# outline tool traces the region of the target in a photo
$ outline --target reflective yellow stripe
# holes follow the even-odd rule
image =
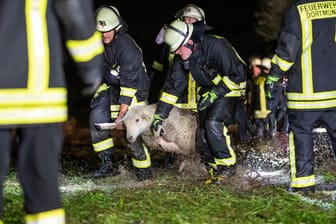
[[[67,90],[64,88],[53,88],[45,91],[41,94],[42,93],[31,92],[26,89],[0,89],[0,103],[1,109],[7,107],[14,107],[18,105],[20,106],[39,105],[39,104],[44,105],[53,105],[66,104]]]
[[[100,94],[100,93],[109,89],[111,87],[105,83],[103,83],[103,85],[102,83],[96,91],[94,96],[92,97],[95,98]]]
[[[110,105],[110,111],[114,111],[113,112],[121,110],[120,109],[120,105],[118,104],[113,104],[115,105]]]
[[[0,125],[13,124],[25,124],[48,123],[62,122],[66,121],[68,116],[66,96],[67,92],[65,88],[56,88],[52,89],[49,89],[43,93],[44,94],[29,91],[26,89],[0,89]]]
[[[28,87],[29,91],[42,92],[47,88],[49,83],[50,61],[49,49],[48,36],[48,31],[46,21],[46,9],[48,1],[40,0],[27,0],[26,3],[25,13],[26,17],[27,39],[28,61]]]
[[[68,48],[71,55],[76,62],[85,62],[89,61],[99,54],[103,53],[104,49],[102,42],[102,38],[100,32],[96,31],[90,38],[83,40],[67,40],[66,43],[67,48]]]
[[[160,99],[160,101],[165,102],[165,103],[173,105],[176,104],[178,97],[174,95],[170,94],[166,92],[162,92]]]
[[[134,167],[139,168],[147,168],[151,166],[150,154],[149,153],[147,147],[143,144],[142,144],[146,158],[145,160],[137,160],[134,158],[132,158],[132,163]]]
[[[221,78],[220,74],[216,74],[218,75],[213,79],[211,80],[213,84],[218,85],[218,83],[222,80],[222,76]]]
[[[292,131],[290,131],[288,139],[289,156],[290,162],[290,170],[291,182],[291,186],[294,187],[298,188],[307,187],[315,185],[315,176],[313,175],[308,176],[304,177],[296,177],[296,159],[295,152],[294,135]]]
[[[188,93],[187,98],[188,98],[186,103],[176,103],[175,106],[179,108],[186,109],[192,109],[192,110],[197,108],[197,91],[196,82],[193,78],[191,72],[189,72],[188,87]]]
[[[64,209],[54,209],[56,210],[51,210],[38,213],[34,214],[28,214],[25,216],[25,220],[26,224],[64,224],[65,222],[65,213]]]
[[[121,87],[120,90],[121,90],[120,92],[120,96],[123,96],[132,97],[136,94],[137,90],[138,89],[131,88]]]
[[[37,107],[31,107],[27,106],[27,107],[22,106],[22,107],[18,106],[13,108],[1,109],[0,112],[0,125],[15,124],[26,124],[49,123],[53,123],[66,122],[68,114],[67,112],[67,108],[65,105],[61,105],[39,106]]]
[[[272,59],[272,63],[277,64],[282,71],[285,72],[293,65],[293,62],[290,62],[283,59],[276,55],[274,55]]]
[[[227,148],[228,146],[229,154],[232,156],[228,158],[214,158],[216,165],[222,165],[227,166],[234,165],[236,162],[236,155],[232,147],[231,146],[231,139],[230,135],[227,134],[228,130],[226,126],[224,126],[223,129],[223,134],[226,140]]]
[[[336,99],[332,100],[320,101],[309,101],[299,102],[289,101],[288,99],[287,106],[290,109],[318,109],[335,108],[336,106]]]
[[[162,72],[164,70],[164,66],[160,63],[156,61],[154,61],[152,65],[152,68],[156,69],[158,71]]]
[[[93,144],[93,147],[95,152],[99,152],[113,147],[114,145],[113,139],[112,138],[108,138],[104,140]]]
[[[311,176],[301,177],[295,177],[291,179],[291,186],[297,188],[301,188],[305,187],[314,186],[316,184],[315,179],[315,175],[309,175]]]

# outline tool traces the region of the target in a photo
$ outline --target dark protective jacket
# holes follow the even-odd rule
[[[95,25],[92,2],[88,0],[74,1],[36,1],[28,0],[26,1],[1,1],[0,6],[0,120],[0,126],[13,125],[31,125],[63,122],[67,120],[67,93],[63,69],[64,57],[64,41],[72,58],[82,71],[91,66],[100,66],[102,58],[97,56],[104,52],[100,33],[95,31]]]
[[[222,88],[228,92],[224,97],[240,97],[245,93],[246,81],[246,67],[244,62],[237,53],[233,47],[225,38],[211,35],[202,35],[196,43],[196,49],[187,61],[182,61],[180,57],[175,57],[172,68],[168,74],[163,90],[162,96],[160,97],[159,106],[156,113],[160,114],[163,118],[168,117],[169,112],[181,93],[185,88],[187,84],[187,80],[188,71],[190,71],[197,84],[200,88],[200,94],[215,87]]]
[[[115,39],[109,44],[105,45],[105,49],[104,72],[103,81],[113,89],[114,94],[118,96],[118,104],[125,104],[130,105],[137,102],[132,102],[133,98],[138,101],[145,101],[148,96],[150,81],[145,65],[143,61],[143,56],[141,48],[136,43],[128,33],[126,33],[127,29],[127,25],[123,24],[122,30],[119,30]]]
[[[160,45],[161,49],[160,56],[157,60],[154,60],[150,68],[151,84],[150,96],[149,97],[150,103],[157,103],[158,99],[160,95],[161,89],[163,86],[167,73],[173,62],[176,53],[170,52],[169,47],[167,44]],[[188,78],[188,83],[184,91],[180,95],[177,101],[174,106],[184,109],[190,109],[195,110],[197,106],[197,88],[195,80],[193,78],[191,73],[189,71]]]
[[[281,34],[279,38],[276,53],[272,59],[272,68],[270,74],[275,77],[279,78],[285,73],[288,78],[287,94],[288,104],[288,110],[326,110],[332,108],[336,108],[336,81],[335,77],[336,71],[335,61],[336,57],[336,1],[299,0],[293,4],[284,16],[283,26],[281,28]]]

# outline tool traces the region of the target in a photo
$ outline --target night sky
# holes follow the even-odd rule
[[[210,33],[226,37],[233,45],[244,59],[247,60],[248,56],[255,52],[254,30],[253,26],[254,22],[253,12],[256,6],[257,0],[242,1],[236,0],[227,0],[220,3],[217,1],[191,1],[175,0],[157,1],[156,3],[144,1],[124,0],[118,1],[96,0],[95,5],[96,8],[102,4],[106,4],[116,6],[124,20],[126,21],[129,27],[128,31],[142,49],[144,53],[145,60],[149,61],[155,56],[152,50],[155,44],[154,40],[162,25],[173,20],[175,12],[182,8],[187,4],[192,3],[197,5],[204,10],[207,24],[215,28]],[[221,6],[225,4],[228,6]]]

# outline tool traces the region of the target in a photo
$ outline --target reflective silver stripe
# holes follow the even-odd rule
[[[111,112],[111,115],[110,115],[112,119],[114,119],[118,118],[119,114],[119,110],[118,112]]]
[[[99,152],[113,147],[114,145],[113,139],[112,138],[108,138],[104,140],[96,143],[92,144],[95,152]]]
[[[227,134],[228,130],[226,126],[224,126],[223,129],[223,134],[226,140],[227,148],[228,146],[229,154],[232,156],[228,158],[214,158],[216,165],[222,165],[227,166],[234,165],[236,162],[236,155],[232,147],[231,146],[231,139],[230,135]]]
[[[305,187],[314,186],[316,184],[315,181],[315,175],[309,175],[311,176],[301,177],[295,177],[291,179],[291,185],[292,187],[301,188]]]
[[[96,31],[89,39],[81,40],[67,40],[66,43],[67,48],[68,48],[71,55],[76,62],[85,62],[89,61],[99,54],[103,53],[104,49],[100,32]]]
[[[188,86],[188,93],[187,98],[188,96],[187,103],[177,103],[173,106],[179,107],[177,108],[188,109],[196,109],[197,107],[197,94],[196,81],[192,79],[192,75],[189,71]]]
[[[272,63],[275,64],[277,64],[282,71],[285,72],[289,70],[290,68],[294,63],[292,62],[287,61],[281,58],[277,55],[274,55],[272,59]]]
[[[109,89],[110,87],[110,86],[104,83],[99,86],[99,87],[96,91],[94,96],[92,97],[95,98],[103,91],[105,91]]]
[[[311,101],[324,100],[336,99],[336,91],[327,91],[323,92],[316,92],[308,94],[298,93],[291,92],[287,92],[287,98],[290,100],[294,101],[298,100],[299,101],[305,100]]]
[[[218,85],[219,81],[220,82],[222,78],[219,73],[218,75],[217,73],[217,76],[213,79],[211,80],[213,84]]]
[[[26,17],[27,39],[28,61],[28,84],[27,88],[31,91],[42,93],[41,92],[48,88],[49,81],[50,61],[49,52],[48,31],[46,21],[46,9],[48,1],[40,0],[27,0],[26,3],[25,13]]]
[[[0,89],[0,107],[12,106],[11,107],[19,105],[22,106],[43,105],[62,104],[66,105],[67,90],[64,88],[53,88],[44,91],[43,94],[36,92],[29,91],[26,89]]]
[[[120,93],[121,96],[125,96],[132,97],[136,94],[137,90],[137,89],[122,87],[119,89],[121,90]]]
[[[320,101],[303,101],[305,102],[292,101],[288,100],[287,105],[288,108],[291,109],[319,109],[332,108],[336,107],[336,99],[332,100]]]
[[[120,105],[118,104],[112,104],[114,105],[110,105],[110,111],[119,111],[120,109]]]
[[[240,90],[240,84],[238,84],[236,83],[231,80],[230,79],[228,76],[224,76],[222,80],[223,80],[224,84],[231,90]]]
[[[52,123],[65,122],[68,117],[68,113],[66,105],[60,105],[40,106],[33,107],[25,106],[20,106],[5,108],[0,108],[0,125],[15,124],[26,124],[47,123]]]
[[[311,186],[315,185],[315,176],[313,175],[308,176],[304,177],[296,177],[296,159],[295,152],[294,135],[292,131],[289,132],[288,141],[289,154],[290,162],[290,166],[291,186],[294,187],[299,188]]]
[[[151,162],[150,155],[147,148],[144,144],[142,144],[146,158],[145,160],[137,160],[134,158],[132,158],[132,163],[134,167],[139,168],[147,168],[151,166]]]
[[[64,209],[54,209],[56,210],[51,210],[33,214],[27,214],[25,217],[25,223],[28,224],[65,224],[65,213]]]
[[[165,103],[174,105],[177,101],[178,97],[174,95],[170,94],[166,92],[162,92],[160,99],[160,101],[165,102]]]

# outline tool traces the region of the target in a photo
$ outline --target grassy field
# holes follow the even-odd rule
[[[320,190],[315,195],[303,196],[287,193],[285,183],[272,184],[265,179],[247,177],[238,173],[237,177],[226,181],[224,185],[210,184],[205,184],[204,177],[197,177],[183,173],[179,173],[174,169],[168,169],[154,168],[155,179],[151,181],[137,182],[131,172],[124,167],[120,176],[96,180],[92,179],[90,173],[67,172],[60,175],[60,181],[66,215],[67,223],[72,224],[116,224],[137,223],[174,224],[183,223],[198,224],[205,223],[214,224],[219,223],[224,224],[228,223],[257,224],[269,223],[304,224],[314,223],[319,224],[336,224],[336,192]],[[5,188],[5,223],[23,224],[23,210],[22,191],[16,179],[16,174],[12,171],[8,177]],[[335,174],[324,173],[324,177],[327,182],[335,183]]]

